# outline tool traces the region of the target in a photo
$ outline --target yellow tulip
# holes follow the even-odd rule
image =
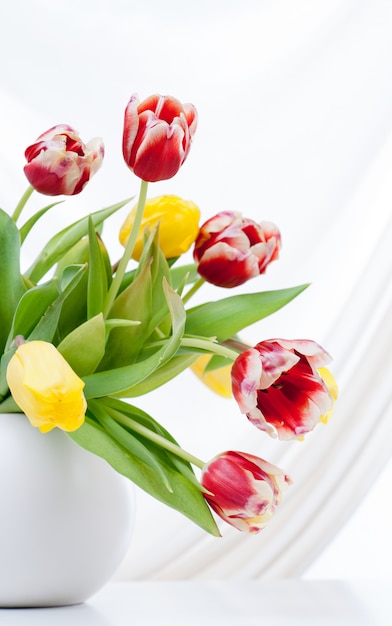
[[[206,372],[205,370],[211,358],[211,355],[202,355],[196,360],[190,368],[197,377],[208,387],[217,394],[227,398],[232,397],[231,376],[231,372],[232,364]]]
[[[52,344],[42,341],[30,341],[19,346],[10,361],[7,370],[7,382],[14,400],[30,421],[32,425],[39,428],[41,432],[47,432],[57,427],[65,431],[74,431],[83,424],[87,405],[83,392],[84,382],[77,376],[68,363]]]
[[[143,232],[148,225],[151,229],[159,223],[159,243],[165,257],[169,259],[186,253],[195,240],[199,231],[198,223],[200,218],[200,211],[196,204],[173,195],[165,195],[147,200],[140,229],[135,247],[132,255],[135,260],[139,260],[143,249]],[[136,211],[135,205],[126,219],[120,231],[120,243],[125,246],[134,222]]]
[[[333,405],[336,400],[338,396],[338,387],[336,382],[332,374],[328,368],[323,367],[318,369],[318,371],[329,391],[333,401],[333,403],[331,407],[324,415],[319,418],[322,423],[327,423],[332,415],[333,409]]]

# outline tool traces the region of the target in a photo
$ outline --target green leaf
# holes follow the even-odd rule
[[[152,304],[151,299],[151,262],[144,266],[142,272],[137,275],[133,281],[116,299],[110,311],[110,317],[129,320],[138,321],[139,325],[119,327],[113,329],[107,342],[105,356],[100,366],[99,370],[106,370],[120,367],[134,363],[145,340],[148,335]]]
[[[194,354],[187,354],[177,355],[173,357],[167,362],[142,381],[121,392],[120,397],[128,398],[141,396],[150,392],[165,384],[177,376],[195,362],[195,360],[201,355],[192,353]]]
[[[173,491],[166,475],[158,460],[145,444],[140,441],[139,438],[114,420],[110,415],[110,407],[106,407],[97,400],[88,405],[90,410],[106,432],[128,452],[134,457],[138,458],[149,466],[158,473],[163,483],[168,491]],[[93,404],[92,411],[90,405]]]
[[[3,353],[10,330],[15,310],[19,301],[26,289],[22,280],[20,270],[20,237],[18,229],[14,222],[8,214],[0,209],[0,322],[0,353]]]
[[[34,282],[38,282],[47,272],[56,263],[83,237],[87,235],[88,229],[89,217],[91,217],[95,228],[109,217],[124,206],[130,199],[126,200],[94,213],[77,221],[54,235],[44,247],[40,254],[26,273],[27,277]]]
[[[89,262],[89,244],[88,237],[83,237],[66,253],[62,257],[57,264],[54,272],[55,276],[60,277],[62,276],[67,267],[72,266],[83,265]]]
[[[76,443],[93,453],[105,459],[116,471],[125,476],[148,493],[165,504],[179,511],[212,535],[219,536],[219,531],[208,507],[199,489],[176,469],[169,466],[165,469],[172,491],[168,490],[162,482],[158,473],[148,464],[139,458],[132,456],[121,446],[99,425],[87,418],[82,427],[71,433],[67,433]]]
[[[178,443],[166,429],[150,415],[141,409],[127,402],[111,397],[107,397],[100,400],[105,407],[112,412],[114,419],[116,419],[129,430],[133,432],[150,447],[156,457],[165,465],[169,465],[177,469],[182,473],[202,491],[204,490],[196,478],[191,464],[183,458],[171,450],[167,450],[166,441],[171,447],[172,443],[177,450],[182,451]],[[135,430],[135,423],[139,426],[150,431],[149,437],[143,436],[139,430]],[[157,434],[159,441],[152,441],[150,436],[154,439]],[[165,443],[161,443],[162,438]]]
[[[33,287],[25,292],[18,304],[15,312],[12,325],[7,342],[7,349],[9,348],[15,336],[20,335],[27,339],[49,307],[59,295],[59,287],[57,279],[49,282]]]
[[[218,301],[205,303],[188,310],[187,315],[185,333],[192,335],[200,335],[206,337],[216,337],[217,341],[224,341],[234,336],[243,329],[275,312],[286,305],[308,287],[308,284],[280,290],[270,291],[232,296]]]
[[[105,298],[108,290],[107,262],[105,258],[107,255],[106,251],[101,244],[95,231],[91,216],[88,223],[89,227],[89,251],[87,299],[87,314],[88,318],[93,317],[103,311]]]
[[[22,244],[33,227],[42,216],[49,210],[55,206],[65,201],[61,200],[50,204],[46,206],[38,211],[31,217],[25,223],[20,229],[21,244]]]
[[[57,331],[58,341],[62,340],[71,332],[87,320],[87,290],[88,276],[87,265],[67,266],[60,278],[61,289],[64,290],[69,281],[73,279],[76,274],[83,268],[81,277],[79,281],[67,296],[62,306],[58,323]]]
[[[213,355],[209,361],[208,362],[204,370],[205,373],[213,371],[229,365],[232,365],[233,361],[222,356],[218,355]]]
[[[39,340],[52,342],[57,332],[61,311],[65,301],[75,288],[83,277],[86,272],[86,267],[79,268],[79,270],[68,283],[65,288],[51,305],[47,309],[44,315],[40,320],[31,333],[29,339],[32,340]]]
[[[172,284],[173,288],[177,291],[182,288],[186,284],[192,284],[196,282],[200,277],[198,273],[196,264],[192,263],[192,264],[185,265],[171,268],[170,271],[172,279]]]
[[[149,334],[158,326],[165,336],[170,332],[171,322],[165,293],[163,287],[164,281],[171,286],[171,278],[170,269],[166,259],[159,245],[159,229],[157,226],[151,245],[151,253],[153,261],[151,269],[152,279],[152,313],[150,321]]]
[[[172,323],[172,334],[164,343],[161,348],[150,357],[136,363],[126,366],[106,371],[98,372],[90,376],[85,377],[85,394],[86,398],[94,398],[112,395],[117,395],[144,380],[154,372],[159,367],[171,359],[175,354],[180,344],[184,329],[185,323],[185,312],[181,298],[164,282],[164,287],[171,315]]]
[[[76,328],[61,341],[57,348],[78,376],[82,377],[90,374],[94,372],[102,358],[105,351],[106,332],[105,323],[102,313],[101,313],[90,319],[80,326]]]

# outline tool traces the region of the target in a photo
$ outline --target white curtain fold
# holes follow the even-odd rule
[[[24,148],[40,133],[58,122],[76,126],[85,140],[102,133],[107,149],[104,166],[80,197],[70,199],[70,209],[61,209],[46,221],[48,229],[83,213],[137,193],[137,183],[124,165],[120,156],[123,107],[134,90],[144,97],[155,92],[170,93],[199,106],[200,123],[189,158],[176,179],[152,187],[149,196],[172,192],[199,203],[204,219],[221,209],[240,210],[251,217],[276,221],[283,233],[282,259],[270,266],[261,281],[246,285],[243,291],[279,288],[310,281],[310,288],[286,308],[247,331],[244,338],[251,343],[273,336],[292,338],[305,337],[319,341],[333,356],[332,370],[339,385],[339,398],[330,424],[318,426],[303,442],[276,442],[250,425],[233,402],[217,398],[187,371],[165,388],[134,401],[166,426],[183,445],[205,460],[226,448],[248,450],[283,467],[294,480],[268,527],[258,536],[247,537],[222,523],[222,539],[213,538],[138,490],[134,541],[116,579],[268,578],[301,575],[350,517],[391,457],[392,415],[392,112],[392,5],[386,0],[295,0],[200,3],[148,0],[142,3],[122,1],[48,3],[43,0],[18,0],[6,7],[0,52],[7,61],[1,87],[0,206],[11,211],[27,185],[22,173]],[[41,245],[44,232],[31,236],[33,244]],[[117,241],[117,233],[103,232],[110,244]]]

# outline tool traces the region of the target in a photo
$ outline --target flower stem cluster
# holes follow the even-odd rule
[[[0,210],[0,259],[2,270],[2,297],[0,301],[0,412],[24,412],[32,425],[44,433],[56,427],[62,429],[80,446],[102,457],[120,473],[169,506],[174,507],[211,534],[220,534],[212,512],[239,530],[255,534],[265,527],[291,480],[284,471],[261,458],[244,452],[226,450],[207,463],[181,447],[165,427],[132,401],[167,383],[189,367],[214,392],[237,401],[240,410],[257,428],[281,439],[300,438],[329,417],[336,394],[335,382],[325,366],[330,359],[325,350],[310,340],[267,339],[250,348],[239,339],[240,332],[281,308],[300,294],[308,285],[232,295],[232,289],[262,275],[279,254],[282,239],[278,228],[267,220],[257,223],[233,211],[221,211],[199,226],[200,212],[196,204],[170,194],[148,199],[148,184],[172,178],[187,159],[197,124],[197,109],[170,96],[153,95],[142,102],[133,94],[125,110],[122,151],[126,165],[140,180],[139,199],[119,230],[124,251],[119,261],[112,260],[102,230],[111,216],[128,204],[128,199],[82,217],[51,237],[28,269],[21,269],[21,250],[29,233],[58,202],[45,206],[21,225],[17,225],[33,191],[50,196],[79,194],[103,162],[104,148],[100,138],[84,144],[75,129],[61,124],[43,133],[26,151],[25,173],[30,184],[11,216]],[[230,291],[230,296],[192,306],[190,301],[206,282]],[[178,262],[193,245],[193,263]],[[193,468],[201,471],[198,479]]]

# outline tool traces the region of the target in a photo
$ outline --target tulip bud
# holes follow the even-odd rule
[[[75,373],[64,358],[52,344],[42,341],[32,341],[24,343],[17,348],[8,365],[6,377],[12,395],[16,403],[29,419],[32,425],[39,428],[41,432],[47,432],[56,427],[66,431],[73,431],[80,427],[83,423],[87,406],[83,391],[84,383]]]
[[[43,194],[52,196],[61,195],[75,195],[81,192],[89,180],[101,166],[104,155],[103,141],[99,138],[92,139],[85,145],[81,140],[77,131],[67,125],[58,125],[43,133],[25,152],[27,163],[24,168],[25,175],[34,189]]]
[[[233,394],[242,413],[245,413],[252,424],[272,436],[284,440],[302,437],[316,426],[331,410],[336,389],[332,393],[332,388],[323,379],[319,370],[331,360],[330,355],[318,344],[309,340],[293,340],[272,339],[262,342],[240,354],[235,361],[232,368],[232,384]]]
[[[221,454],[210,461],[202,470],[201,483],[205,490],[204,497],[213,510],[225,521],[239,530],[251,533],[261,532],[271,518],[282,497],[282,491],[293,482],[281,469],[256,456],[241,452],[229,451]]]
[[[191,104],[182,104],[176,99],[170,96],[153,95],[141,102],[137,96],[133,94],[125,110],[123,140],[123,154],[126,164],[137,176],[145,181],[150,182],[169,179],[175,175],[187,157],[197,125],[197,113],[195,107]]]
[[[143,236],[146,226],[151,229],[159,223],[159,243],[165,258],[173,258],[185,253],[194,242],[199,231],[198,224],[200,216],[200,212],[196,204],[173,195],[163,195],[146,201],[140,229],[132,255],[134,259],[139,260],[143,249]],[[134,223],[136,212],[136,205],[126,219],[120,231],[120,243],[125,246]]]
[[[215,285],[228,288],[235,287],[260,274],[264,273],[269,263],[278,258],[279,251],[281,246],[281,237],[278,229],[273,223],[264,221],[260,223],[242,217],[240,213],[227,211],[219,213],[205,222],[201,227],[194,248],[194,259],[198,265],[198,272],[207,281]]]

